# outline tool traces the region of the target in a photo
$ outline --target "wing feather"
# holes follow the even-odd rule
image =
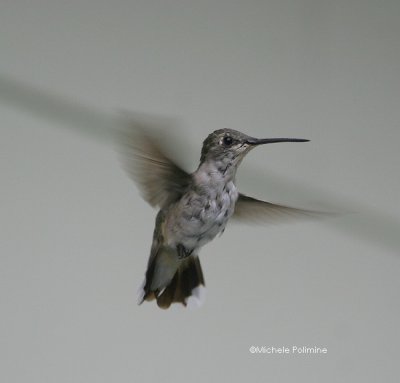
[[[138,118],[134,119],[130,118],[129,123],[119,134],[119,142],[121,150],[123,167],[138,186],[144,199],[152,206],[162,208],[174,201],[178,200],[185,191],[191,181],[191,176],[173,161],[166,153],[166,151],[161,142],[160,127],[153,122]]]
[[[326,213],[309,210],[300,209],[259,200],[240,193],[236,203],[233,218],[238,221],[271,224],[279,223],[283,221],[288,221],[298,219],[311,219],[322,218],[330,214]]]

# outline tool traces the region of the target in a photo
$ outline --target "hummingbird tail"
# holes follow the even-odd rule
[[[166,262],[167,255],[163,252],[161,252],[149,262],[145,279],[139,293],[139,305],[145,300],[150,301],[156,299],[157,305],[161,308],[165,309],[169,308],[171,304],[177,302],[189,307],[197,307],[201,305],[204,299],[205,286],[204,279],[199,259],[197,255],[192,255],[182,260],[177,259],[175,254],[171,268],[171,262]]]

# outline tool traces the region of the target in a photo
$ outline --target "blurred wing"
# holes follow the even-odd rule
[[[183,170],[172,160],[166,155],[161,142],[161,135],[156,133],[157,127],[150,122],[138,119],[134,120],[130,119],[129,125],[119,133],[119,143],[121,151],[123,164],[125,169],[138,186],[144,199],[152,206],[162,208],[181,197],[190,182],[191,176]]]
[[[315,212],[317,211],[299,209],[276,204],[270,203],[247,196],[240,193],[236,203],[233,218],[236,220],[249,223],[253,222],[258,223],[273,224],[296,219],[304,219],[321,218],[330,214],[329,213]]]

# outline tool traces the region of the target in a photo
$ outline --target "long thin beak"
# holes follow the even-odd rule
[[[287,138],[273,138],[259,139],[251,137],[249,137],[245,142],[251,145],[259,145],[272,143],[287,142],[306,142],[311,141],[307,139]]]

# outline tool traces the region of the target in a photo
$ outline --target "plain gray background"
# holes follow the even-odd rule
[[[95,0],[44,1],[3,0],[0,9],[0,119],[1,135],[0,244],[1,278],[0,379],[4,382],[176,382],[239,381],[356,382],[397,381],[399,353],[400,224],[399,183],[400,59],[400,1],[341,1],[291,0],[259,1]],[[324,222],[308,222],[268,227],[230,225],[222,237],[205,247],[200,255],[208,288],[206,304],[197,312],[178,307],[164,312],[152,304],[136,305],[136,290],[144,275],[156,212],[143,202],[136,188],[122,170],[113,146],[99,138],[105,128],[87,125],[90,134],[78,134],[87,107],[107,116],[123,109],[181,117],[185,124],[174,150],[182,154],[190,171],[197,166],[202,140],[214,129],[230,127],[258,137],[294,136],[312,139],[309,144],[284,144],[258,148],[246,158],[238,174],[238,185],[244,192],[276,202],[309,207],[339,206],[353,213]],[[327,346],[328,355],[270,355],[249,353],[249,346]],[[52,111],[52,94],[82,107],[82,119],[73,112]],[[30,99],[23,91],[32,86]]]

